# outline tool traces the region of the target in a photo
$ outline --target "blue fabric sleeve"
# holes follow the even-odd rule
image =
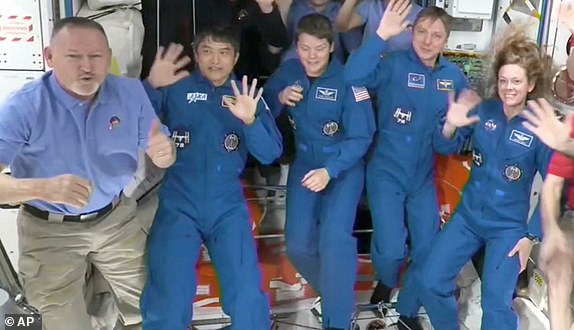
[[[458,152],[462,147],[466,140],[472,135],[473,127],[466,127],[457,129],[454,136],[450,138],[446,138],[442,133],[443,127],[446,121],[446,117],[448,109],[448,104],[445,104],[445,108],[440,113],[440,118],[437,126],[433,133],[433,149],[437,152],[443,155],[449,155]],[[462,72],[459,72],[459,76],[455,81],[455,98],[457,98],[463,90],[470,88],[467,80]],[[476,109],[470,114],[477,113]]]
[[[375,130],[375,126],[374,111],[367,91],[365,87],[347,86],[342,117],[343,134],[344,134],[343,140],[336,144],[336,152],[332,153],[336,155],[326,161],[325,166],[331,178],[336,178],[344,171],[355,165],[366,153],[371,143],[373,134]]]
[[[285,66],[285,63],[277,69],[277,70],[269,79],[266,83],[263,89],[263,96],[265,99],[274,118],[278,117],[284,109],[285,107],[279,100],[279,93],[290,84],[283,78],[283,74]]]
[[[268,164],[272,162],[280,156],[282,152],[282,140],[281,135],[275,123],[275,121],[263,97],[258,103],[258,106],[255,121],[249,125],[244,125],[244,129],[243,129],[246,139],[247,148],[252,155],[263,164]]]
[[[364,44],[351,55],[347,61],[344,70],[344,76],[347,84],[358,86],[364,86],[370,89],[376,88],[379,85],[387,83],[391,76],[391,60],[387,57],[381,59],[381,56],[388,48],[387,42],[381,38],[376,33],[366,40]]]

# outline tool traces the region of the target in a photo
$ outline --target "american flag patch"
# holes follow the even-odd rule
[[[364,87],[360,87],[352,86],[352,89],[354,96],[356,102],[360,102],[365,100],[369,100],[370,98],[370,96],[366,88]]]

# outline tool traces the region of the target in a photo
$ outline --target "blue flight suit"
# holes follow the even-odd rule
[[[522,126],[524,119],[518,116],[508,121],[504,113],[501,100],[487,100],[476,109],[481,121],[473,127],[461,129],[458,134],[473,135],[473,166],[470,178],[463,191],[462,199],[453,217],[433,242],[431,252],[417,268],[416,274],[422,287],[420,297],[435,329],[447,330],[459,329],[456,300],[453,295],[456,277],[460,270],[481,247],[485,246],[485,263],[483,268],[481,301],[483,313],[481,329],[514,330],[518,328],[517,318],[512,309],[512,300],[520,267],[518,255],[507,257],[509,253],[518,241],[529,233],[541,238],[540,212],[537,208],[533,214],[531,221],[526,224],[530,207],[531,186],[537,170],[544,176],[552,153],[535,135]]]
[[[434,176],[435,153],[448,154],[456,151],[460,143],[457,139],[448,140],[442,136],[442,127],[448,104],[448,93],[461,91],[469,85],[459,67],[440,56],[434,68],[430,68],[422,63],[412,47],[407,50],[388,52],[388,43],[375,34],[366,41],[364,45],[351,55],[345,68],[345,77],[348,83],[363,85],[375,91],[377,99],[377,135],[367,165],[367,195],[372,216],[374,233],[372,239],[371,254],[376,270],[378,279],[391,288],[398,287],[400,270],[407,256],[406,240],[408,231],[410,238],[410,262],[417,262],[429,248],[432,240],[439,229],[440,223]],[[397,310],[406,317],[416,317],[420,305],[414,285],[408,285],[414,279],[408,271],[399,296]]]
[[[159,195],[159,207],[148,239],[148,254],[149,276],[142,298],[143,328],[147,330],[184,330],[190,326],[192,319],[192,305],[196,292],[196,266],[201,244],[205,243],[217,272],[222,294],[223,309],[232,319],[231,329],[242,330],[248,329],[261,330],[269,329],[270,321],[268,300],[261,288],[261,279],[254,242],[249,221],[249,214],[239,177],[243,169],[249,152],[263,163],[270,163],[281,154],[281,139],[271,114],[262,101],[258,104],[256,120],[252,125],[246,125],[233,115],[223,102],[225,98],[234,96],[229,80],[222,86],[216,87],[198,72],[194,72],[191,76],[167,88],[156,90],[146,83],[146,90],[158,114],[169,128],[177,148],[177,162],[167,170]]]
[[[296,157],[290,167],[287,186],[287,216],[285,232],[287,253],[294,266],[322,297],[322,313],[323,327],[348,329],[353,312],[355,299],[354,286],[357,268],[357,254],[356,241],[352,234],[357,207],[364,185],[364,156],[370,144],[375,124],[368,91],[363,87],[345,85],[343,77],[343,65],[334,57],[322,75],[310,81],[300,61],[296,59],[285,62],[269,80],[264,89],[266,99],[273,100],[270,106],[276,117],[284,108],[277,96],[285,87],[298,83],[303,89],[303,99],[294,106],[287,109],[290,122],[295,135]],[[332,178],[324,190],[316,193],[304,187],[301,182],[307,172],[324,167]]]

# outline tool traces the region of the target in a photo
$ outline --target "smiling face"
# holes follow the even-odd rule
[[[94,98],[99,89],[106,77],[111,63],[111,52],[105,35],[100,31],[93,28],[76,26],[71,25],[65,27],[54,36],[51,41],[51,45],[45,48],[44,53],[48,66],[53,68],[54,74],[59,84],[70,94],[78,98],[90,100]]]
[[[533,91],[535,84],[529,81],[528,78],[526,69],[517,64],[507,64],[502,66],[501,66],[498,72],[497,87],[497,93],[506,108],[511,108],[524,107],[529,93]]]
[[[417,55],[424,64],[430,67],[434,66],[437,59],[444,49],[446,45],[448,37],[448,32],[446,27],[443,22],[439,19],[424,18],[419,21],[416,24],[413,28],[412,37],[412,45]]]
[[[209,37],[202,40],[198,45],[195,51],[195,57],[197,65],[202,75],[210,81],[216,86],[220,86],[224,84],[230,76],[239,57],[239,53],[235,49],[231,43],[215,41]]]
[[[297,53],[307,75],[311,77],[318,77],[325,71],[329,63],[330,55],[334,48],[334,45],[329,43],[328,39],[320,39],[307,33],[302,33],[298,36],[297,45]]]

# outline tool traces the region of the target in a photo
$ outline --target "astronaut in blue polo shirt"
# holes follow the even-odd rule
[[[449,34],[448,15],[441,8],[431,7],[421,10],[414,22],[411,48],[403,51],[387,52],[388,40],[406,29],[410,6],[407,0],[393,0],[388,5],[376,34],[369,38],[349,59],[345,68],[345,77],[348,83],[365,85],[377,92],[377,137],[367,165],[367,196],[373,219],[374,230],[371,253],[379,281],[386,285],[385,301],[389,299],[391,289],[398,286],[400,269],[408,255],[412,264],[418,262],[428,249],[434,236],[438,232],[440,223],[434,176],[434,152],[448,154],[456,151],[460,143],[457,139],[448,140],[441,132],[447,108],[447,96],[453,92],[458,93],[468,85],[460,69],[441,56]],[[399,295],[397,309],[401,315],[399,328],[422,329],[416,317],[420,305],[416,290],[410,283],[414,279],[408,270]],[[408,235],[410,239],[410,253],[407,252],[405,241]]]
[[[261,97],[262,91],[255,92],[256,79],[249,88],[246,76],[238,84],[232,72],[239,55],[239,39],[231,28],[212,27],[198,34],[195,39],[194,52],[198,68],[188,77],[179,81],[176,72],[182,60],[178,60],[182,47],[170,47],[162,57],[160,49],[145,86],[157,112],[171,131],[177,147],[178,160],[166,173],[159,194],[159,207],[148,239],[148,255],[149,277],[142,299],[142,311],[145,330],[165,330],[187,329],[192,323],[192,306],[196,292],[196,270],[201,244],[205,244],[217,272],[222,294],[222,308],[232,319],[231,329],[270,329],[269,301],[261,288],[261,277],[245,199],[239,178],[249,152],[262,163],[268,164],[280,156],[282,149],[281,138],[272,116]]]
[[[296,268],[321,296],[323,328],[328,329],[349,329],[355,299],[354,286],[357,267],[357,245],[352,233],[357,207],[364,184],[364,156],[370,144],[375,125],[374,116],[368,92],[365,87],[346,85],[343,78],[343,65],[332,54],[334,45],[332,28],[328,18],[319,14],[312,14],[302,18],[298,23],[296,39],[298,58],[285,62],[265,85],[266,99],[271,100],[270,107],[277,117],[281,111],[287,111],[295,137],[296,155],[289,171],[287,187],[287,215],[285,232],[287,254]]]
[[[121,197],[122,191],[132,179],[137,169],[139,151],[144,148],[156,166],[167,167],[175,161],[175,148],[169,136],[165,134],[140,81],[108,75],[111,54],[104,30],[98,23],[85,18],[73,17],[59,20],[54,26],[50,44],[44,51],[47,64],[54,69],[8,97],[0,107],[0,167],[10,166],[12,176],[0,175],[0,203],[24,203],[18,215],[19,250],[19,270],[27,301],[42,313],[44,330],[91,329],[91,321],[87,314],[83,293],[88,264],[95,266],[109,283],[122,316],[118,326],[131,329],[140,328],[139,298],[145,281],[144,254],[146,236],[135,217],[136,201]]]

